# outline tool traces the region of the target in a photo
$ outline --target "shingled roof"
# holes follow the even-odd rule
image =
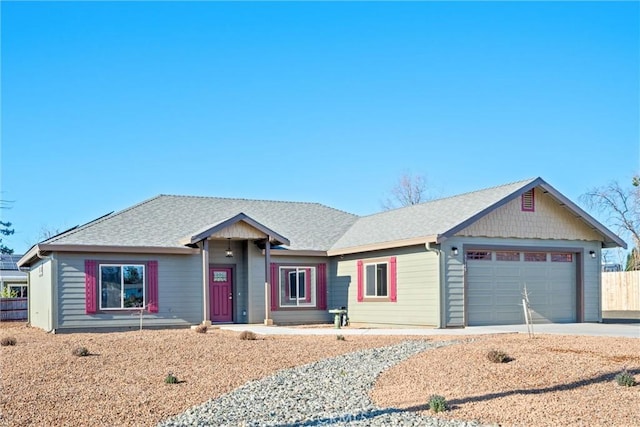
[[[440,242],[456,233],[496,208],[514,199],[530,189],[539,187],[572,212],[588,226],[603,235],[605,247],[626,247],[626,243],[539,177],[525,180],[405,207],[359,218],[343,236],[328,251],[332,255],[373,249],[372,245],[383,247],[404,246],[403,242],[413,243]]]
[[[184,246],[179,242],[187,236],[242,213],[286,237],[291,242],[289,249],[302,250],[327,250],[357,220],[358,216],[316,203],[291,202],[188,196],[161,195],[119,212],[114,213],[45,241],[41,244],[50,245],[83,245],[178,248]]]
[[[52,251],[59,247],[73,247],[78,250],[84,246],[99,246],[117,249],[123,247],[185,249],[185,237],[198,238],[199,231],[215,229],[216,225],[244,217],[251,223],[278,234],[289,250],[301,250],[322,251],[332,255],[431,242],[441,242],[490,212],[533,188],[540,188],[587,225],[603,235],[603,247],[626,247],[625,242],[540,178],[534,178],[361,217],[317,203],[311,203],[187,196],[161,195],[119,212],[107,215],[82,226],[73,228],[38,245]],[[27,264],[28,253],[20,262]]]

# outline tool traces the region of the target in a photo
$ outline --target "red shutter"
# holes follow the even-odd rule
[[[97,265],[96,261],[92,260],[85,260],[85,310],[86,314],[91,314],[96,313],[97,309],[97,282],[96,278],[97,274]]]
[[[270,283],[271,299],[271,310],[274,311],[278,310],[278,265],[274,263],[271,263],[270,267],[271,275],[270,279],[271,285]]]
[[[363,265],[363,261],[358,259],[357,264],[357,300],[358,302],[362,302],[364,298],[364,293],[363,282],[364,278]]]
[[[319,264],[317,267],[318,284],[317,289],[318,294],[317,297],[317,305],[318,309],[323,310],[327,310],[327,294],[326,271],[326,264]]]
[[[149,313],[157,313],[159,304],[158,303],[159,294],[158,289],[158,261],[149,261],[147,264],[147,281],[148,285],[147,296],[147,305]]]
[[[312,269],[309,268],[305,269],[305,302],[310,304],[311,300],[311,270]]]
[[[390,297],[390,301],[395,302],[397,301],[397,274],[396,257],[390,257],[390,291],[389,295]]]

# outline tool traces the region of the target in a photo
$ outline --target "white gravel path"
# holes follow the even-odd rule
[[[290,369],[282,370],[273,375],[257,381],[250,382],[229,393],[192,408],[181,414],[161,422],[158,426],[164,427],[185,426],[284,426],[290,427],[303,426],[452,426],[461,427],[479,426],[476,422],[442,420],[392,408],[380,408],[373,404],[368,395],[378,375],[392,366],[422,351],[453,344],[453,342],[430,342],[418,340],[405,342],[392,346],[355,352]]]

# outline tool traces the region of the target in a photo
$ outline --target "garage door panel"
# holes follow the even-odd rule
[[[511,280],[510,280],[506,282],[497,281],[492,284],[492,288],[496,291],[502,291],[511,292],[515,290],[519,291],[520,293],[520,284]]]
[[[526,284],[532,311],[532,317],[535,323],[559,322],[571,322],[576,320],[576,275],[575,256],[571,262],[552,262],[548,255],[546,262],[507,261],[467,260],[466,283],[467,325],[515,324],[523,323],[524,319],[522,306],[523,290]]]
[[[516,307],[521,306],[521,299],[516,296],[512,295],[496,295],[494,300],[495,304],[499,306],[495,309],[502,310],[506,309],[510,306]]]

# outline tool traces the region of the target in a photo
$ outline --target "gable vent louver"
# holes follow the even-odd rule
[[[535,208],[534,189],[532,189],[522,194],[521,198],[522,200],[521,201],[522,211],[531,212],[533,212]]]

